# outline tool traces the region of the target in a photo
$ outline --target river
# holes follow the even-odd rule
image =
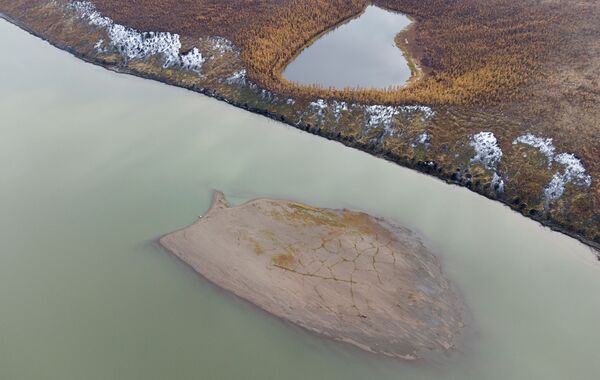
[[[318,85],[324,87],[347,88],[363,87],[384,88],[403,85],[411,77],[411,70],[402,52],[394,41],[396,35],[411,24],[411,20],[405,15],[385,10],[375,6],[368,6],[362,14],[337,27],[321,36],[299,53],[297,57],[284,69],[283,76],[290,81],[305,85]]]
[[[456,380],[557,379],[588,380],[600,374],[600,301],[600,265],[585,245],[524,218],[500,204],[454,186],[192,92],[113,72],[85,63],[0,20],[0,205],[0,378],[12,380],[128,379],[399,379]],[[223,190],[227,198],[237,203],[256,197],[286,198],[324,207],[360,209],[389,218],[424,234],[442,257],[446,273],[459,286],[472,315],[464,346],[449,356],[411,364],[374,355],[308,333],[272,317],[214,287],[153,242],[163,234],[189,224],[209,206],[212,189]]]

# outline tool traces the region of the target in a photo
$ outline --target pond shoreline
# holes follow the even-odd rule
[[[456,179],[450,178],[437,171],[437,163],[432,166],[425,162],[399,156],[383,149],[374,144],[365,144],[357,141],[351,136],[347,138],[339,138],[336,134],[304,122],[295,123],[283,115],[263,109],[258,108],[226,97],[213,90],[193,85],[186,85],[176,80],[172,80],[164,76],[141,72],[117,65],[113,63],[91,58],[87,55],[68,45],[60,43],[37,31],[26,24],[0,11],[0,18],[45,41],[53,46],[69,53],[85,62],[99,66],[119,74],[127,74],[142,78],[148,79],[182,88],[208,96],[253,113],[261,115],[317,136],[338,142],[351,148],[357,149],[371,155],[437,178],[449,184],[464,187],[491,200],[498,201],[517,213],[523,216],[536,221],[543,226],[571,237],[590,247],[590,251],[600,261],[600,244],[562,226],[552,220],[544,218],[538,214],[532,215],[521,212],[509,200],[466,185],[466,181],[460,178]]]
[[[318,40],[330,34],[334,34],[339,28],[354,21],[357,21],[369,11],[369,8],[374,8],[399,16],[403,16],[409,19],[410,23],[403,28],[393,39],[397,49],[400,50],[410,71],[410,76],[401,84],[391,84],[387,85],[399,89],[408,87],[423,77],[424,73],[423,69],[418,63],[420,56],[412,54],[417,54],[417,48],[414,43],[414,33],[417,22],[416,18],[406,14],[387,8],[371,4],[355,14],[348,17],[335,24],[330,26],[314,35],[291,56],[286,63],[280,66],[274,67],[273,75],[280,81],[299,87],[316,87],[325,90],[330,86],[317,83],[302,83],[289,79],[285,76],[285,72],[303,52],[312,46]],[[366,85],[357,87],[363,90],[383,90],[384,86],[370,86]],[[335,87],[339,90],[346,88],[354,89],[355,87],[351,85]],[[402,41],[401,38],[405,38],[408,42]]]
[[[296,51],[293,55],[283,66],[278,68],[274,74],[278,76],[279,80],[283,80],[292,83],[283,76],[283,73],[288,66],[306,49],[310,46],[317,40],[326,34],[343,25],[350,22],[355,19],[361,16],[365,12],[366,8],[359,12],[346,18],[331,26],[321,31],[316,33],[311,37],[308,40],[305,44]]]

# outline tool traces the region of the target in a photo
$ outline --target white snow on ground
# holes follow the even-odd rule
[[[555,148],[553,144],[553,138],[541,138],[529,133],[518,137],[513,141],[513,145],[521,143],[537,148],[540,152],[548,158],[548,166],[551,166],[555,152]]]
[[[316,112],[320,123],[324,122],[325,115],[328,109],[330,110],[336,122],[340,120],[342,112],[349,111],[348,105],[346,102],[334,100],[330,102],[323,99],[319,99],[308,104],[311,111]]]
[[[591,176],[586,174],[585,168],[579,159],[574,155],[570,153],[562,153],[555,156],[554,160],[560,164],[564,166],[565,170],[564,169],[563,175],[568,181],[580,185],[587,186],[591,186]]]
[[[493,171],[494,175],[492,181],[492,188],[498,193],[503,192],[504,188],[504,183],[501,177],[497,173],[498,165],[503,154],[495,136],[492,132],[484,131],[472,136],[470,144],[475,150],[475,155],[471,158],[471,163],[476,162],[483,164],[486,169]]]
[[[499,146],[495,135],[491,132],[480,132],[472,136],[470,144],[475,150],[475,154],[471,161],[472,162],[477,162],[481,163],[489,170],[496,170],[499,162],[503,154]]]
[[[214,37],[210,37],[210,41],[212,42],[213,48],[221,54],[221,55],[226,53],[227,52],[232,52],[236,51],[235,45],[229,40],[223,37],[220,37],[216,36]]]
[[[500,176],[495,172],[494,173],[491,184],[492,184],[492,188],[498,193],[500,193],[504,191],[504,182]]]
[[[185,54],[180,56],[182,68],[186,70],[190,70],[199,72],[204,61],[202,55],[198,49],[195,47]]]
[[[394,130],[391,130],[392,122],[395,117],[401,114],[408,114],[421,113],[421,119],[424,121],[430,118],[434,115],[434,111],[430,107],[414,105],[404,106],[395,106],[373,105],[365,106],[365,116],[367,120],[367,127],[370,128],[381,126],[385,129],[387,133],[393,135]]]
[[[326,101],[322,99],[317,99],[319,100],[314,101],[309,104],[309,108],[313,111],[317,112],[318,115],[322,117],[323,115],[324,117],[324,113],[328,106]]]
[[[95,6],[88,1],[75,1],[67,4],[67,8],[72,9],[76,11],[84,18],[89,20],[90,24],[100,27],[107,27],[112,26],[113,22],[110,18],[102,16],[96,9]]]
[[[225,82],[231,84],[244,84],[246,81],[246,70],[244,69],[240,69],[235,72],[229,77],[225,79]]]
[[[420,145],[424,145],[427,149],[431,142],[431,137],[427,132],[423,132],[416,137],[411,144],[411,148],[415,148]]]
[[[328,104],[326,100],[322,99],[317,99],[317,100],[309,103],[309,110],[316,113],[317,117],[318,123],[323,124],[325,120],[325,114],[328,108]]]
[[[559,199],[564,194],[566,183],[573,183],[577,185],[589,187],[591,184],[591,176],[587,175],[581,161],[572,154],[568,153],[562,153],[554,156],[554,161],[564,166],[564,171],[555,173],[551,180],[546,187],[544,191],[545,197],[548,202]]]
[[[155,55],[162,55],[163,67],[177,67],[199,73],[205,60],[200,51],[196,47],[181,55],[181,43],[179,34],[164,32],[142,32],[116,23],[111,19],[101,15],[90,1],[73,1],[66,6],[77,12],[81,18],[88,20],[91,25],[106,29],[110,41],[107,48],[104,39],[99,40],[94,47],[98,52],[105,52],[112,47],[127,60],[142,59]],[[591,186],[591,179],[580,160],[572,154],[566,153],[555,154],[555,149],[552,138],[542,138],[529,133],[515,138],[512,144],[524,144],[534,147],[547,157],[549,167],[555,161],[564,167],[563,172],[557,172],[545,188],[544,193],[547,201],[554,201],[563,195],[566,183],[573,183],[582,186]],[[472,136],[470,144],[476,152],[470,162],[480,162],[489,170],[494,170],[493,184],[498,184],[500,190],[505,185],[496,172],[502,153],[493,132],[481,132]],[[426,106],[394,106],[373,105],[364,107],[368,128],[381,126],[390,134],[393,118],[401,113],[420,112],[424,120],[431,118],[434,114],[433,110]],[[348,110],[348,103],[335,101],[330,104],[322,98],[309,104],[311,109],[316,112],[322,122],[326,111],[330,107],[337,122],[342,112]],[[214,49],[222,54],[236,49],[230,40],[220,37],[211,37]],[[226,80],[233,82],[245,82],[246,70],[239,70]],[[416,138],[411,145],[427,144],[429,137],[426,132]],[[273,98],[273,94],[263,89],[261,95],[265,98]]]
[[[536,148],[547,157],[549,167],[555,162],[563,166],[563,171],[555,173],[550,181],[544,190],[545,199],[547,203],[559,199],[564,193],[566,184],[573,183],[577,185],[589,187],[591,184],[591,176],[587,174],[583,165],[579,159],[574,155],[570,153],[565,153],[555,154],[556,149],[551,138],[542,138],[529,133],[525,135],[517,137],[512,144],[525,144]]]
[[[267,102],[275,102],[279,101],[279,97],[274,93],[266,89],[260,87],[254,83],[250,80],[246,78],[246,85],[252,92],[258,96],[263,100]]]
[[[382,126],[386,129],[390,129],[394,116],[399,115],[399,111],[396,107],[390,106],[376,105],[373,105],[365,107],[365,115],[367,119],[367,127],[373,127]]]
[[[397,108],[399,108],[401,112],[419,112],[423,114],[423,119],[425,120],[429,119],[434,116],[435,112],[429,107],[428,106],[414,105],[409,105],[407,106],[402,106]]]
[[[348,105],[346,102],[342,101],[337,101],[335,100],[332,102],[331,109],[336,122],[339,122],[342,112],[348,111]]]
[[[101,15],[89,1],[76,1],[66,5],[70,9],[75,10],[83,19],[87,19],[91,25],[106,29],[109,39],[109,46],[115,49],[125,60],[142,59],[155,55],[161,55],[163,59],[163,67],[179,67],[188,70],[200,72],[204,59],[197,47],[184,54],[180,54],[181,46],[180,35],[167,32],[143,32],[115,23],[109,18]],[[94,47],[100,52],[106,51],[102,48],[103,41],[98,41]]]
[[[273,92],[266,89],[261,89],[259,92],[259,96],[264,100],[267,102],[275,102],[279,101],[279,97],[274,93]]]
[[[99,39],[94,46],[94,49],[99,52],[102,53],[106,52],[104,51],[106,50],[102,47],[104,43],[104,39]]]
[[[393,135],[395,131],[391,128],[395,117],[403,113],[410,114],[420,114],[421,119],[425,120],[433,116],[434,112],[430,107],[424,106],[395,106],[373,105],[366,106],[362,105],[352,104],[342,101],[333,100],[329,101],[321,99],[309,103],[309,109],[317,115],[320,123],[324,122],[326,113],[329,110],[337,123],[340,120],[342,113],[356,109],[362,109],[366,120],[366,128],[371,128],[382,127],[385,131],[385,135]]]

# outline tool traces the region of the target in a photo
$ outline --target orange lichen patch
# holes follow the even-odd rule
[[[254,252],[256,255],[260,255],[264,253],[265,253],[265,251],[262,245],[255,239],[251,237],[246,237],[247,240],[252,244]]]
[[[338,214],[330,210],[317,209],[296,203],[288,204],[286,209],[280,208],[272,211],[272,216],[276,219],[285,218],[303,226],[327,226],[338,227],[342,226],[342,220]]]
[[[292,270],[294,269],[295,259],[293,254],[287,253],[286,254],[282,254],[274,255],[271,259],[272,264],[277,267],[279,267],[285,269]]]
[[[361,213],[345,211],[342,216],[342,224],[356,230],[361,233],[366,234],[375,234],[375,226],[370,216],[365,213]]]

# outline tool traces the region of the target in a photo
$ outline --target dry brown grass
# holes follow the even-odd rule
[[[558,37],[557,21],[567,1],[555,6],[544,5],[534,0],[515,1],[511,0],[377,0],[372,2],[380,6],[409,14],[418,20],[410,50],[416,54],[428,75],[406,87],[387,90],[368,89],[364,90],[338,89],[298,86],[283,79],[281,73],[294,54],[317,35],[344,20],[360,13],[370,2],[366,0],[305,0],[301,2],[288,0],[224,0],[137,0],[126,2],[111,0],[93,0],[100,10],[120,22],[145,30],[168,30],[178,32],[184,36],[221,35],[231,39],[242,47],[242,56],[251,78],[263,86],[280,93],[297,96],[345,99],[351,101],[392,104],[403,103],[481,103],[500,102],[519,97],[522,86],[533,79],[539,79],[541,62]]]
[[[307,0],[301,3],[290,0],[134,0],[127,2],[112,0],[92,0],[99,10],[119,22],[143,30],[167,30],[181,34],[185,46],[198,45],[199,37],[219,35],[234,41],[242,49],[242,57],[252,79],[259,85],[297,97],[296,110],[303,108],[315,97],[335,98],[370,103],[435,103],[436,117],[426,123],[401,125],[409,139],[387,139],[381,152],[399,157],[402,164],[412,165],[419,160],[434,160],[442,170],[439,175],[448,179],[458,167],[468,167],[472,151],[466,142],[472,134],[484,130],[494,132],[505,154],[500,170],[507,175],[505,198],[512,204],[526,204],[525,212],[539,210],[541,193],[552,172],[542,173],[542,167],[532,159],[520,159],[512,143],[514,137],[530,132],[542,137],[553,137],[558,152],[573,152],[580,158],[593,180],[591,190],[579,187],[569,189],[548,217],[551,223],[600,243],[600,79],[600,1],[589,0],[374,0],[375,4],[409,14],[417,20],[415,27],[404,36],[409,40],[408,48],[424,70],[423,78],[395,91],[349,91],[296,86],[281,79],[280,71],[295,53],[316,35],[362,10],[368,2],[357,0]],[[92,51],[93,41],[103,38],[98,31],[82,37],[82,28],[66,18],[55,1],[0,0],[0,9],[49,39],[72,47],[84,56]],[[341,141],[366,141],[373,136],[366,134],[360,119],[346,115],[333,125]],[[412,150],[409,140],[425,129],[433,136],[431,150],[426,152]],[[150,61],[143,67],[129,67],[151,76],[164,79],[166,75],[159,66],[149,72]],[[485,189],[489,175],[473,173],[473,186]],[[245,103],[249,99],[232,92],[224,95],[231,100]],[[258,105],[277,114],[281,111],[266,101]],[[210,67],[211,75],[221,77],[220,71]],[[175,82],[185,85],[180,74]]]

